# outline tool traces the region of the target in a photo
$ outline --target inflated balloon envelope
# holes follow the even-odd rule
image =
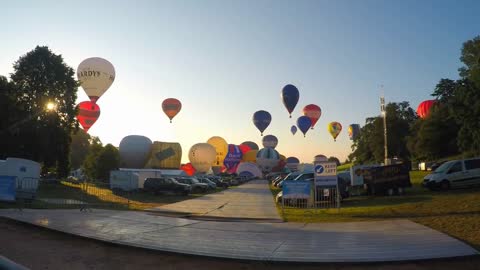
[[[182,150],[180,143],[175,143],[163,142],[155,141],[152,145],[151,151],[147,162],[144,168],[167,169],[176,169],[180,168],[181,164]]]
[[[96,122],[100,115],[100,107],[96,104],[90,101],[85,101],[78,104],[78,111],[77,118],[80,124],[87,133],[90,128]]]
[[[105,93],[112,84],[115,79],[115,70],[112,64],[108,61],[102,58],[98,57],[94,57],[86,59],[80,63],[77,69],[77,77],[79,81],[81,86],[84,90],[92,102],[96,103],[99,98]]]

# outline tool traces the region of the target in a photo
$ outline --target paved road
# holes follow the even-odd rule
[[[159,213],[180,213],[179,216],[186,215],[191,215],[201,217],[217,218],[240,219],[256,219],[273,222],[282,222],[281,218],[277,210],[270,190],[268,185],[268,181],[264,180],[254,180],[242,185],[220,192],[176,203],[149,209],[151,211],[155,211]]]
[[[26,210],[22,211],[6,209],[0,211],[1,216],[68,233],[119,244],[172,252],[216,257],[268,261],[327,262],[353,262],[398,261],[464,256],[479,254],[474,249],[464,243],[439,232],[407,220],[395,220],[371,222],[333,223],[309,224],[289,223],[216,222],[167,217],[145,212],[96,210],[92,212],[81,212],[77,210]]]

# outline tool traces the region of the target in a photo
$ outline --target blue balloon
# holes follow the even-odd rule
[[[291,119],[291,114],[296,106],[298,102],[299,98],[299,92],[297,88],[293,85],[289,84],[282,88],[282,90],[281,97],[284,105],[289,113]]]
[[[312,123],[310,118],[306,116],[302,116],[297,119],[297,125],[300,130],[301,130],[305,138],[306,133],[309,129],[310,128]]]
[[[254,125],[258,128],[261,133],[262,137],[263,135],[263,131],[268,127],[270,123],[272,118],[269,112],[261,110],[256,112],[255,112],[253,116],[253,121]]]
[[[297,127],[294,125],[293,124],[291,128],[291,132],[294,136],[295,135],[297,131]]]

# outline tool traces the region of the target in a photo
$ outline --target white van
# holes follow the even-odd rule
[[[16,178],[16,198],[29,199],[35,199],[36,193],[38,187],[38,183],[40,176],[41,165],[34,161],[26,159],[18,158],[12,158],[10,157],[5,160],[0,160],[0,175],[8,176],[12,176]]]
[[[432,189],[440,188],[445,190],[450,188],[461,187],[465,187],[477,185],[480,185],[480,157],[470,159],[449,161],[443,164],[436,169],[433,173],[426,176],[424,178],[423,186]]]

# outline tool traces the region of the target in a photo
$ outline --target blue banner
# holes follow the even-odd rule
[[[282,183],[282,192],[283,198],[304,198],[308,199],[310,197],[311,189],[311,182],[309,181],[299,181],[287,180]]]
[[[14,176],[0,176],[0,201],[15,201],[16,181],[16,177]]]

